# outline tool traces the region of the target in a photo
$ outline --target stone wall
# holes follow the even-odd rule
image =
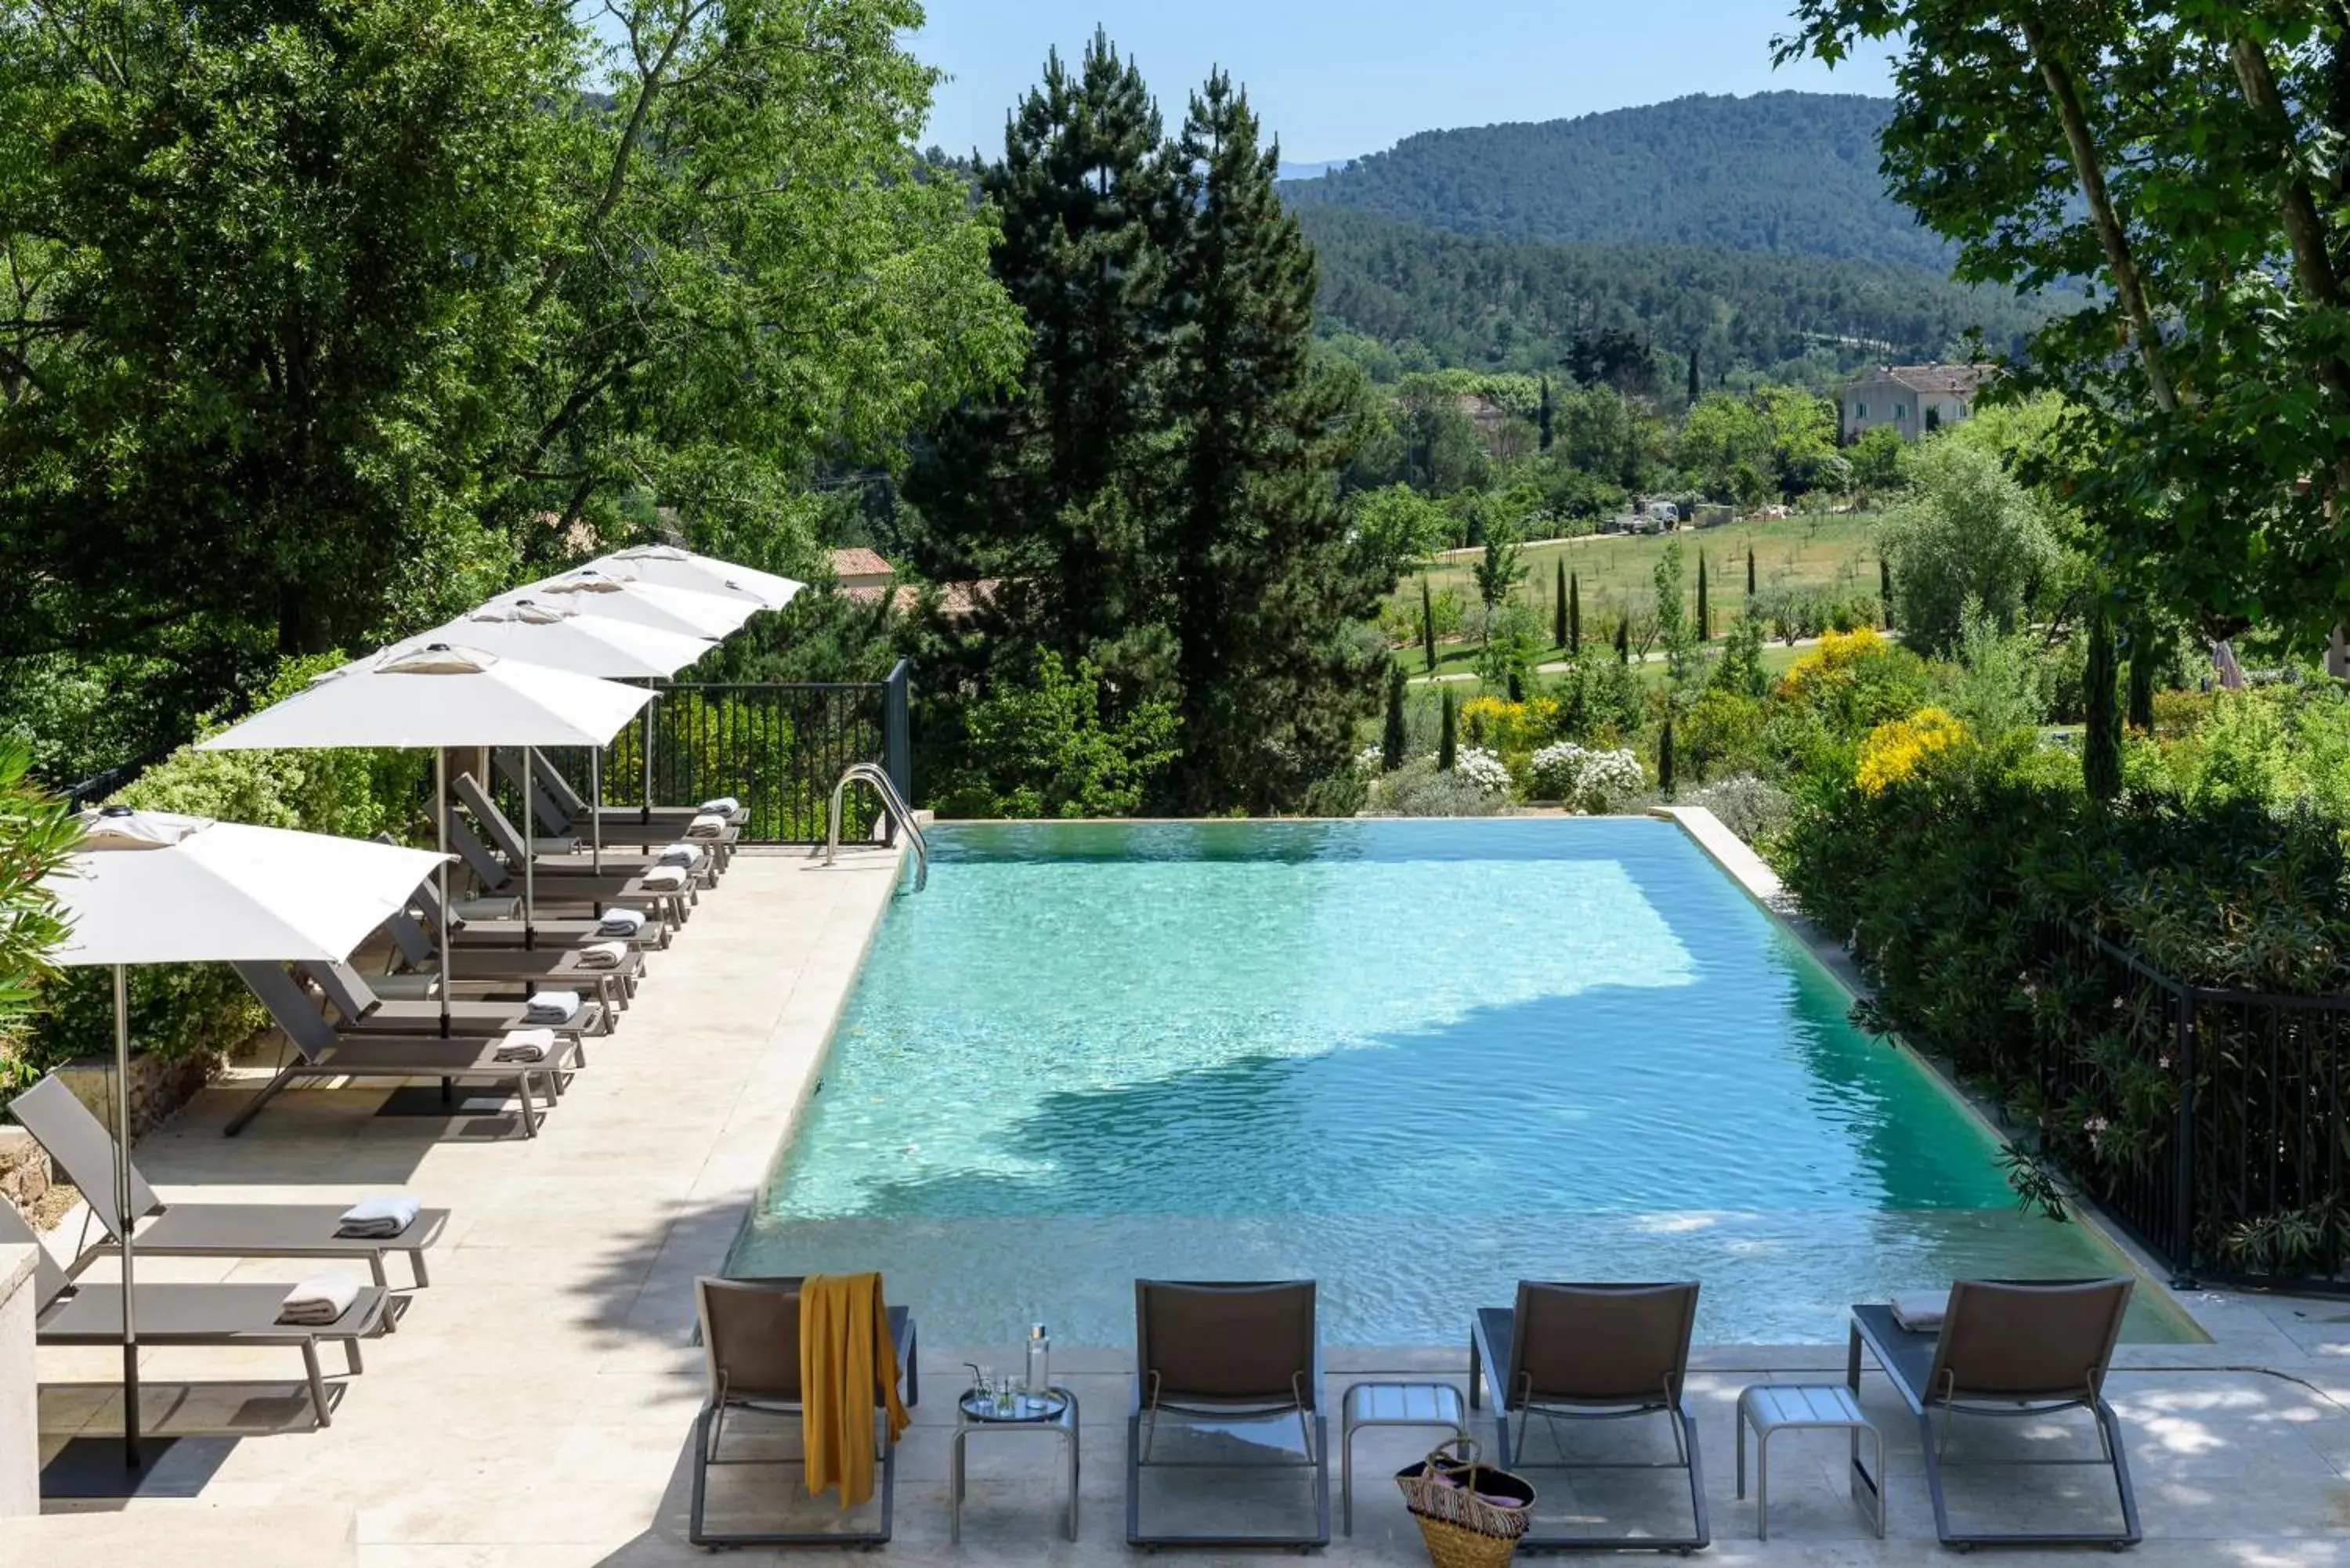
[[[164,1062],[150,1056],[134,1054],[130,1061],[129,1083],[130,1137],[133,1143],[173,1115],[217,1075],[223,1064],[217,1056],[203,1056],[177,1062]],[[67,1085],[101,1124],[111,1129],[114,1120],[111,1058],[78,1058],[56,1068],[53,1075]]]
[[[19,1127],[0,1127],[0,1197],[11,1201],[28,1218],[36,1213],[51,1185],[47,1161],[36,1143]]]

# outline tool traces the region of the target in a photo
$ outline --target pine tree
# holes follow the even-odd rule
[[[1689,353],[1687,378],[1687,396],[1690,405],[1694,407],[1700,399],[1701,392],[1698,350],[1693,345]]]
[[[1538,414],[1539,452],[1546,453],[1552,450],[1555,438],[1555,404],[1552,382],[1546,375],[1541,379]]]
[[[1757,579],[1755,556],[1751,545],[1747,555],[1745,591],[1748,598],[1752,598],[1757,594]]]
[[[1438,660],[1436,639],[1433,624],[1432,600],[1429,581],[1424,575],[1421,585],[1422,592],[1422,640],[1427,671],[1432,674],[1437,670]]]
[[[1440,737],[1437,763],[1440,772],[1449,772],[1454,768],[1457,758],[1456,712],[1454,695],[1448,684],[1442,691]]]
[[[953,639],[983,662],[995,651],[1031,665],[1039,648],[1097,663],[1108,677],[1147,696],[1137,680],[1165,639],[1153,593],[1160,576],[1134,515],[1155,488],[1157,394],[1168,347],[1160,318],[1168,273],[1153,229],[1170,202],[1159,117],[1141,77],[1098,29],[1074,75],[1056,54],[1007,124],[1003,158],[981,171],[980,189],[1003,216],[990,267],[1027,319],[1032,343],[1019,388],[993,400],[977,400],[944,421],[907,478],[907,496],[919,506],[923,526],[909,546],[914,566],[931,580],[1007,579],[1022,589],[992,597],[980,616],[981,639]]]
[[[1568,621],[1566,645],[1570,657],[1579,657],[1581,636],[1581,615],[1579,600],[1579,575],[1570,573],[1567,590]]]
[[[1406,679],[1401,662],[1391,661],[1388,684],[1385,719],[1381,745],[1381,764],[1384,772],[1393,772],[1403,764],[1407,745],[1405,717]]]
[[[2084,679],[2085,686],[2085,723],[2083,742],[2083,776],[2085,791],[2095,801],[2108,802],[2119,795],[2122,784],[2121,722],[2116,702],[2117,670],[2110,610],[2101,600],[2093,617]]]
[[[1629,655],[1628,618],[1620,616],[1617,623],[1614,642],[1615,650],[1619,663],[1628,665]]]
[[[1555,563],[1553,612],[1553,648],[1565,648],[1568,640],[1568,594],[1567,576],[1563,555]]]
[[[1664,799],[1670,800],[1674,795],[1675,751],[1673,721],[1669,715],[1664,722],[1659,735],[1658,760],[1658,775],[1659,791]]]
[[[1182,748],[1154,805],[1189,815],[1232,809],[1271,811],[1294,804],[1312,782],[1348,764],[1357,725],[1376,701],[1376,664],[1350,634],[1389,586],[1356,561],[1337,483],[1354,441],[1347,385],[1312,361],[1317,274],[1312,251],[1277,193],[1278,146],[1264,144],[1245,95],[1220,70],[1191,99],[1183,129],[1169,155],[1173,186],[1164,222],[1169,267],[1163,310],[1171,348],[1163,396],[1179,436],[1166,493],[1167,588],[1174,607]]]
[[[1696,591],[1697,631],[1699,641],[1703,642],[1711,639],[1707,562],[1701,550],[1699,555]]]

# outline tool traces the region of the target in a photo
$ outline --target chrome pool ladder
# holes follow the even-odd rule
[[[885,811],[899,824],[914,849],[917,861],[916,892],[926,887],[928,861],[926,842],[918,824],[887,772],[879,764],[862,761],[847,767],[831,793],[827,816],[826,862],[828,866],[837,860],[845,793],[852,783],[863,782],[873,787]]]

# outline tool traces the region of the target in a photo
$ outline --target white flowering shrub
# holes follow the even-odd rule
[[[1508,768],[1500,756],[1487,749],[1471,746],[1457,750],[1454,770],[1460,776],[1488,794],[1506,795],[1510,788],[1511,779]]]
[[[1507,797],[1480,787],[1458,769],[1439,773],[1432,758],[1417,758],[1371,785],[1364,815],[1383,816],[1450,817],[1493,815],[1504,808]]]
[[[1574,742],[1559,742],[1534,751],[1530,761],[1530,783],[1535,799],[1565,802],[1573,800],[1580,782],[1585,760],[1590,753]]]
[[[1587,751],[1584,759],[1573,804],[1577,809],[1592,814],[1603,814],[1616,809],[1646,791],[1648,783],[1639,760],[1630,750]]]
[[[1361,748],[1354,757],[1354,765],[1357,772],[1364,776],[1375,778],[1384,772],[1383,763],[1384,757],[1382,745],[1373,743]]]

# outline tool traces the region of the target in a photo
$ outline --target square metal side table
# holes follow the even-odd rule
[[[1063,1402],[1060,1408],[1044,1414],[999,1416],[982,1412],[967,1396],[959,1403],[957,1424],[951,1439],[951,1542],[960,1542],[961,1512],[966,1491],[965,1444],[974,1436],[1007,1434],[1051,1434],[1060,1441],[1066,1491],[1066,1532],[1070,1542],[1077,1541],[1079,1530],[1079,1455],[1080,1417],[1077,1398],[1069,1389],[1056,1386],[1047,1392]]]
[[[1737,1497],[1746,1496],[1745,1456],[1748,1427],[1752,1426],[1756,1438],[1755,1471],[1758,1504],[1758,1540],[1768,1540],[1769,1493],[1767,1470],[1770,1438],[1774,1432],[1790,1429],[1841,1430],[1848,1433],[1855,1469],[1857,1473],[1861,1437],[1866,1432],[1874,1445],[1879,1485],[1875,1493],[1877,1535],[1881,1540],[1886,1534],[1886,1499],[1882,1489],[1884,1444],[1882,1433],[1866,1417],[1852,1390],[1844,1386],[1766,1385],[1749,1386],[1739,1395],[1736,1426]],[[1861,1490],[1857,1478],[1851,1482],[1856,1495]]]

